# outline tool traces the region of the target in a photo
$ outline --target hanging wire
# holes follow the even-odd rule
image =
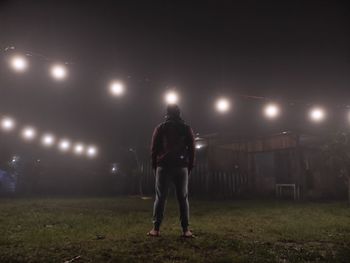
[[[24,55],[28,57],[35,57],[41,60],[51,62],[56,61],[56,60],[44,55],[40,53],[35,52],[27,50],[23,50]],[[6,53],[7,52],[12,52],[16,50],[16,47],[14,46],[7,46],[4,48],[0,50]],[[73,62],[63,61],[65,62],[61,62],[66,65],[70,65],[74,64]]]

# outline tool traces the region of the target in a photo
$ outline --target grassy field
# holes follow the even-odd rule
[[[191,200],[191,226],[198,238],[190,240],[181,239],[176,201],[170,199],[167,205],[166,216],[162,230],[162,238],[151,238],[144,235],[151,227],[151,214],[152,200],[144,200],[134,197],[126,198],[62,198],[0,199],[0,262],[144,262],[310,262],[350,262],[350,208],[344,203],[296,203],[280,201],[209,201]]]

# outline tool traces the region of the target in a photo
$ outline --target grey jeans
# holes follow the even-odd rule
[[[169,168],[165,167],[157,167],[156,172],[155,191],[156,193],[153,211],[153,219],[154,229],[159,230],[161,223],[163,219],[164,212],[169,186],[171,182],[175,185],[176,192],[176,196],[178,201],[180,213],[180,220],[183,231],[188,230],[189,220],[189,213],[188,190],[188,169],[181,167],[173,167]]]

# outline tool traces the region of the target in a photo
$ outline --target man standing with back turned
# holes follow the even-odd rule
[[[152,167],[155,173],[155,190],[156,194],[153,211],[153,220],[154,228],[147,234],[150,236],[160,236],[160,227],[163,217],[168,190],[171,181],[175,186],[177,199],[179,205],[181,226],[183,232],[182,236],[190,238],[194,236],[188,227],[189,223],[188,181],[189,176],[193,167],[195,150],[194,145],[194,137],[193,132],[190,126],[186,125],[180,115],[180,108],[176,105],[168,105],[167,109],[166,120],[155,128],[153,135],[151,149],[152,163]]]

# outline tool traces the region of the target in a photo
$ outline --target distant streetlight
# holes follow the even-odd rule
[[[216,103],[216,107],[217,111],[222,112],[220,113],[224,113],[227,112],[230,108],[230,103],[228,99],[224,98],[219,98],[221,99],[218,99]]]
[[[26,58],[23,56],[16,55],[10,60],[10,64],[11,66],[15,71],[22,72],[26,70],[28,66],[28,62]]]
[[[89,146],[86,151],[88,157],[92,157],[91,158],[96,156],[97,154],[97,148],[94,146]]]
[[[117,163],[113,163],[111,168],[111,172],[112,174],[116,174],[118,171],[118,164]]]
[[[25,127],[22,131],[22,136],[25,140],[29,141],[33,140],[36,136],[36,130],[32,127]]]
[[[277,118],[280,113],[280,110],[278,106],[279,105],[273,104],[269,104],[265,106],[264,111],[265,116],[271,119]]]
[[[67,75],[67,71],[66,67],[60,64],[56,64],[51,67],[51,73],[52,77],[58,80],[63,80]]]
[[[179,100],[178,95],[175,91],[168,91],[165,95],[165,100],[167,104],[176,104],[178,101]]]
[[[201,149],[203,146],[203,145],[198,143],[198,144],[195,145],[196,150],[197,149]]]
[[[20,157],[15,155],[12,157],[11,164],[13,165],[17,162],[18,162],[20,158],[18,158]]]
[[[6,117],[4,117],[1,121],[1,126],[2,130],[6,131],[10,131],[14,129],[15,127],[15,122],[12,118]]]
[[[117,81],[115,81],[111,83],[109,89],[112,96],[118,97],[122,95],[123,95],[124,91],[124,86],[121,82]]]
[[[44,134],[42,137],[42,144],[47,147],[49,147],[53,145],[55,141],[55,137],[51,134]]]
[[[78,155],[81,155],[84,151],[85,148],[83,144],[79,143],[77,143],[74,147],[74,153]]]
[[[321,122],[325,117],[325,113],[324,109],[323,109],[319,107],[315,107],[310,110],[309,115],[312,121],[317,122]]]
[[[63,139],[59,142],[59,146],[58,144],[60,150],[63,152],[65,152],[69,150],[71,146],[71,144],[69,140],[67,139]]]

